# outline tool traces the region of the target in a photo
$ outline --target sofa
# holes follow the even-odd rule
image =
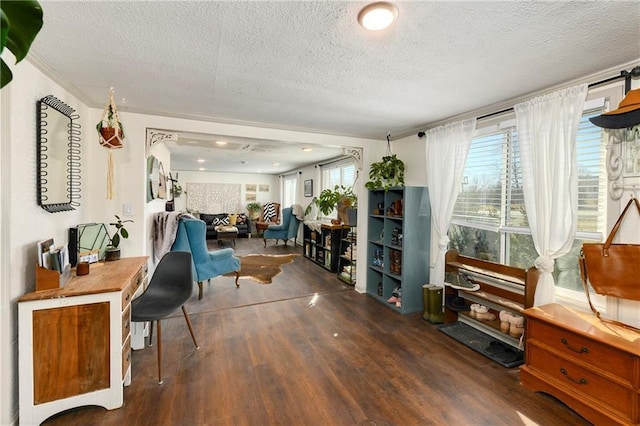
[[[230,214],[226,213],[210,214],[200,213],[200,219],[206,223],[206,239],[217,239],[217,233],[215,228],[220,225],[230,225],[235,226],[238,230],[238,238],[245,238],[249,236],[251,232],[250,221],[249,217],[244,213]]]

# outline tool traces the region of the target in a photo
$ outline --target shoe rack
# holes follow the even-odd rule
[[[354,227],[351,227],[347,235],[341,238],[340,253],[338,260],[337,277],[342,281],[351,286],[355,286],[356,282],[356,268],[357,264],[356,257],[356,246],[357,236]]]
[[[367,273],[366,291],[368,295],[402,314],[423,311],[422,285],[429,282],[429,262],[431,213],[427,187],[396,187],[385,191],[384,189],[370,190],[368,206],[367,255],[366,263]],[[388,303],[397,287],[401,288],[400,303]]]
[[[510,330],[511,326],[506,319],[523,315],[523,310],[533,306],[533,300],[539,274],[536,268],[524,269],[478,259],[461,255],[455,250],[449,250],[445,257],[445,273],[457,275],[461,273],[474,283],[481,287],[475,291],[460,290],[445,286],[445,323],[462,322],[515,348],[520,348],[520,336],[524,330],[522,320],[518,325],[519,330]],[[452,300],[457,296],[462,299],[465,305],[452,307],[447,301]],[[483,306],[482,312],[474,308],[478,306]]]
[[[349,233],[350,227],[345,225],[340,225],[322,224],[319,230],[311,229],[306,223],[303,228],[303,256],[327,270],[334,273],[338,271],[338,262],[341,246],[341,240]]]

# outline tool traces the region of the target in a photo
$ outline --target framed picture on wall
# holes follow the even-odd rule
[[[258,192],[269,192],[269,185],[267,184],[262,184],[258,185]]]
[[[248,201],[256,201],[256,194],[254,193],[246,193],[245,196],[245,200]]]
[[[256,192],[256,185],[254,184],[245,184],[245,191],[248,192]]]
[[[312,197],[313,195],[313,180],[311,179],[309,179],[304,181],[304,196],[307,197]]]

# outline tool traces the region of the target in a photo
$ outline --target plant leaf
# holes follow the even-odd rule
[[[25,58],[33,41],[43,25],[43,12],[40,5],[37,1],[30,0],[26,1],[3,1],[1,7],[3,13],[8,24],[8,34],[6,40],[6,46],[14,55],[17,63]]]
[[[4,87],[6,84],[10,82],[12,78],[12,74],[9,68],[4,61],[0,59],[1,63],[0,64],[0,88]]]
[[[8,19],[5,13],[0,9],[0,54],[4,48],[6,44],[9,30],[9,24]]]

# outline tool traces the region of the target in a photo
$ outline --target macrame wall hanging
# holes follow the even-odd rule
[[[125,136],[122,123],[120,122],[117,109],[113,98],[114,90],[110,87],[109,94],[109,99],[104,109],[102,117],[96,127],[99,137],[99,142],[101,146],[109,149],[107,163],[107,200],[113,199],[115,183],[114,178],[114,166],[113,157],[111,149],[118,149],[123,147],[123,140]]]

